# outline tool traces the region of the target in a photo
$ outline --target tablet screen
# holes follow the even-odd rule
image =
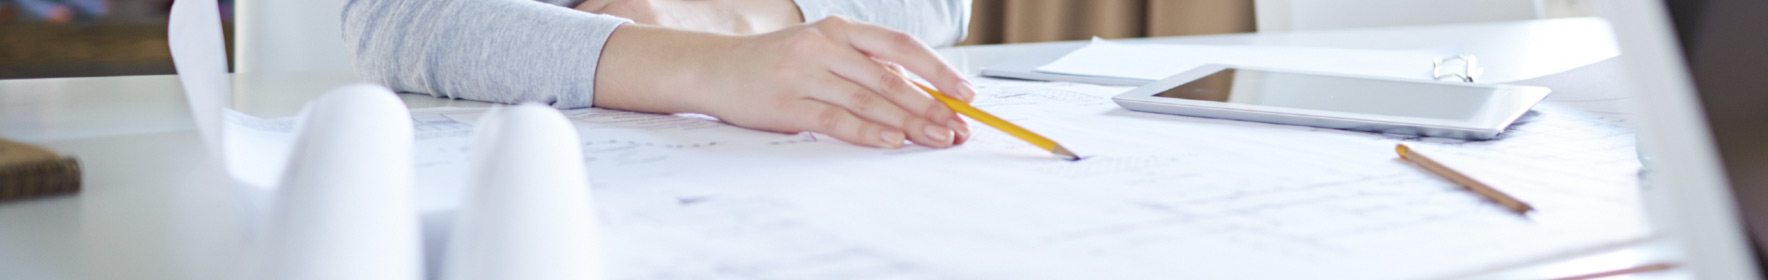
[[[1470,121],[1480,118],[1480,113],[1498,94],[1501,89],[1482,87],[1470,87],[1419,82],[1409,82],[1229,68],[1154,95],[1159,97],[1340,112],[1464,121]]]

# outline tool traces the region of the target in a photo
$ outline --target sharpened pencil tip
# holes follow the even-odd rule
[[[1520,215],[1524,215],[1525,216],[1532,212],[1536,212],[1532,206],[1526,204],[1522,204],[1511,211],[1515,212]]]
[[[1082,158],[1069,151],[1065,148],[1059,145],[1057,145],[1050,151],[1055,155],[1065,160],[1072,161],[1078,161],[1082,159]]]

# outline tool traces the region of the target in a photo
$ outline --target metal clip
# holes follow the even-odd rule
[[[1432,77],[1439,80],[1447,78],[1454,78],[1463,82],[1474,83],[1477,77],[1483,75],[1483,68],[1478,66],[1478,60],[1475,56],[1466,54],[1433,60]],[[1462,71],[1452,71],[1453,66],[1448,64],[1458,60],[1462,62]],[[1451,68],[1450,72],[1444,74],[1444,68]],[[1447,65],[1451,67],[1444,67]]]

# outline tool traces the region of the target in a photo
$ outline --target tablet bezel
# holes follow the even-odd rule
[[[1112,98],[1120,106],[1136,111],[1309,126],[1377,132],[1391,134],[1446,137],[1469,139],[1492,139],[1546,97],[1551,91],[1545,87],[1480,84],[1426,80],[1412,80],[1373,76],[1366,76],[1212,64],[1199,67],[1131,90]],[[1411,83],[1420,83],[1493,89],[1494,98],[1482,106],[1480,114],[1490,116],[1477,118],[1486,122],[1446,120],[1431,118],[1394,116],[1281,107],[1161,97],[1154,96],[1170,89],[1230,68],[1240,70],[1303,74]]]

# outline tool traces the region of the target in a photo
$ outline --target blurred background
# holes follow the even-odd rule
[[[973,19],[965,45],[1081,40],[1095,36],[1110,38],[1193,35],[1297,30],[1288,26],[1322,26],[1348,28],[1377,26],[1345,19],[1310,18],[1309,13],[1358,16],[1356,12],[1402,17],[1420,17],[1423,23],[1457,23],[1451,14],[1391,13],[1391,6],[1467,5],[1501,14],[1506,3],[1520,3],[1536,9],[1531,17],[1575,17],[1587,15],[1581,2],[1593,0],[1505,0],[1483,1],[1412,0],[974,0]],[[166,38],[166,21],[171,0],[0,0],[0,79],[165,74],[173,74]],[[234,43],[233,0],[223,0],[220,5],[230,51]],[[332,0],[244,0],[249,1],[336,1]],[[1482,19],[1505,18],[1481,15]]]
[[[974,6],[969,36],[963,44],[989,44],[1073,40],[1084,40],[1094,36],[1108,39],[1121,38],[1197,35],[1267,31],[1291,31],[1303,25],[1324,29],[1385,26],[1400,23],[1435,24],[1492,21],[1496,19],[1559,18],[1588,16],[1585,0],[1493,0],[1471,1],[1443,0],[974,0]],[[1521,9],[1522,15],[1513,15],[1512,6]],[[1261,24],[1267,28],[1283,30],[1260,30]],[[1259,16],[1268,17],[1261,23]]]
[[[166,19],[172,0],[0,0],[0,79],[58,77],[171,74],[173,70],[166,41]],[[230,22],[223,25],[231,36],[231,0],[222,1],[223,15]]]

